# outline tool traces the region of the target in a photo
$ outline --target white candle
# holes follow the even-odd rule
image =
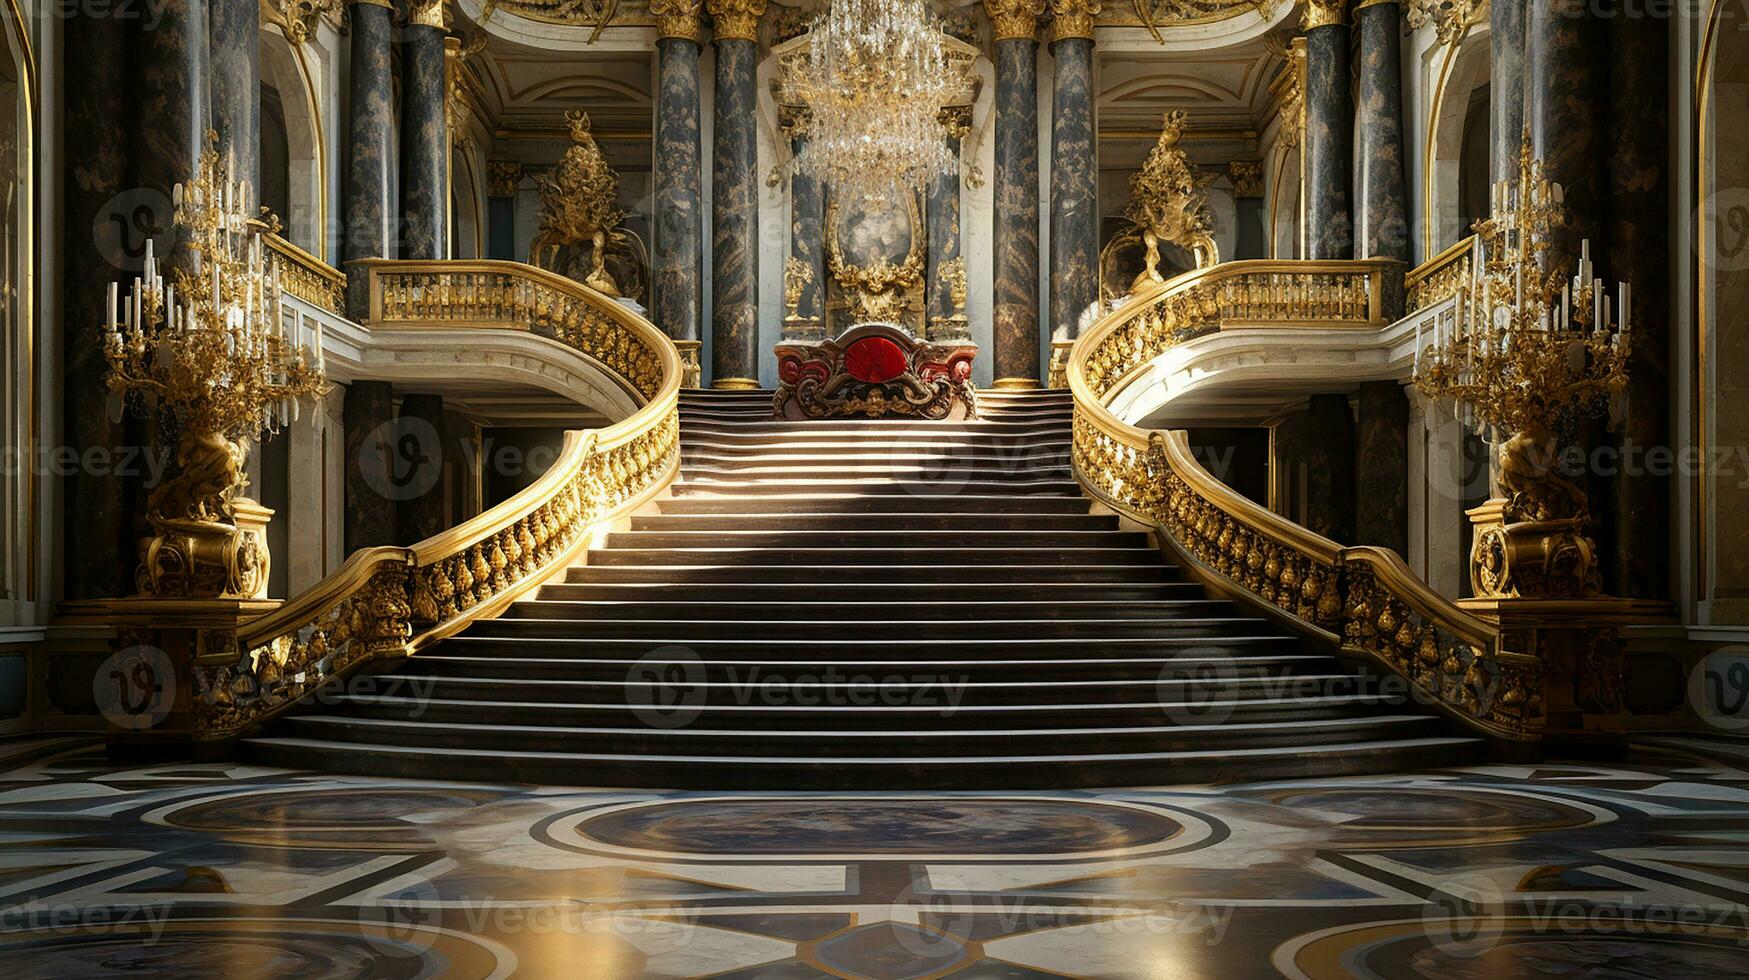
[[[108,285],[107,302],[107,315],[106,326],[112,331],[117,327],[118,302],[118,284],[112,281]]]
[[[1631,322],[1630,305],[1630,295],[1631,284],[1622,281],[1619,285],[1620,301],[1619,299],[1620,331],[1625,334],[1629,331]]]

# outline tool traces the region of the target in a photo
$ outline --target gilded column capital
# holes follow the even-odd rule
[[[701,0],[651,0],[650,10],[656,21],[657,34],[659,38],[676,38],[702,44]]]
[[[1094,34],[1094,20],[1103,9],[1103,0],[1050,0],[1053,14],[1053,42],[1071,38],[1093,39]]]
[[[1307,0],[1303,15],[1303,27],[1307,30],[1328,26],[1339,26],[1346,23],[1347,0]]]
[[[441,0],[409,0],[407,7],[407,21],[409,25],[427,26],[443,30],[448,30],[448,14],[447,5]]]
[[[714,19],[714,35],[717,40],[734,40],[757,41],[758,24],[767,7],[767,0],[707,0],[706,8]]]
[[[998,41],[1016,39],[1032,41],[1037,39],[1038,20],[1044,9],[1044,0],[983,0],[984,8],[994,27],[994,39]]]

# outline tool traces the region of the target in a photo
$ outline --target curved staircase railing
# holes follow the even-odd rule
[[[568,432],[557,461],[537,482],[495,508],[413,546],[358,550],[333,574],[276,610],[239,628],[235,646],[196,659],[196,739],[233,738],[279,714],[326,683],[344,678],[367,664],[409,656],[483,618],[490,618],[569,564],[589,543],[594,529],[630,511],[671,483],[679,464],[678,395],[686,370],[676,346],[653,324],[603,294],[535,267],[502,261],[428,262],[382,260],[358,264],[356,274],[370,275],[370,323],[528,330],[573,348],[600,364],[643,403],[633,415],[602,430]]]
[[[1383,266],[1370,262],[1267,262],[1231,262],[1178,277],[1143,291],[1079,337],[1067,358],[1066,380],[1074,401],[1072,460],[1078,480],[1101,502],[1158,533],[1192,572],[1216,589],[1260,608],[1303,634],[1334,644],[1404,680],[1417,697],[1472,729],[1511,742],[1535,741],[1543,729],[1541,662],[1533,656],[1508,651],[1496,628],[1467,613],[1420,581],[1394,552],[1370,547],[1345,547],[1281,517],[1232,490],[1196,463],[1184,431],[1149,431],[1127,424],[1106,408],[1129,380],[1166,349],[1183,340],[1239,323],[1379,326]]]

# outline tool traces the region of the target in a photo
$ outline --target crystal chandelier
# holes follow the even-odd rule
[[[941,30],[927,0],[831,0],[829,8],[813,22],[807,56],[789,66],[785,100],[810,107],[808,142],[793,162],[796,171],[832,186],[836,192],[880,198],[901,189],[919,187],[950,168],[953,161],[938,114],[956,87],[946,61]]]
[[[271,512],[242,496],[248,482],[243,467],[251,442],[298,417],[300,400],[318,398],[326,392],[319,326],[305,348],[289,333],[282,310],[279,270],[266,258],[248,181],[235,182],[214,148],[217,135],[210,132],[193,180],[173,188],[173,224],[187,256],[164,278],[148,238],[144,266],[124,301],[113,282],[109,286],[104,342],[113,417],[126,405],[170,422],[177,439],[177,474],[152,490],[146,518],[158,534],[144,547],[138,581],[142,593],[161,596],[256,597],[265,589],[268,558],[263,531]]]

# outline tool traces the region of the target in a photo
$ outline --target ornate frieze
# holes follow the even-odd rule
[[[1113,26],[1140,26],[1146,28],[1157,42],[1165,43],[1164,28],[1225,20],[1254,10],[1266,18],[1273,16],[1274,11],[1285,0],[1129,0],[1128,4],[1112,5],[1100,19],[1101,24]]]
[[[1257,161],[1243,161],[1235,160],[1228,163],[1228,176],[1233,186],[1236,198],[1261,198],[1264,192],[1264,183],[1261,163]]]
[[[524,175],[524,166],[521,161],[511,160],[492,160],[487,162],[487,168],[489,192],[492,196],[507,197],[514,196]]]
[[[1094,19],[1102,12],[1103,0],[1050,0],[1053,17],[1053,40],[1062,40],[1066,38],[1093,38]]]
[[[767,8],[767,0],[707,0],[706,6],[714,21],[714,33],[717,40],[733,40],[756,41],[759,21]]]
[[[1036,40],[1039,18],[1045,8],[1044,0],[983,0],[984,8],[994,27],[994,39],[998,41],[1014,39],[1027,40]]]

